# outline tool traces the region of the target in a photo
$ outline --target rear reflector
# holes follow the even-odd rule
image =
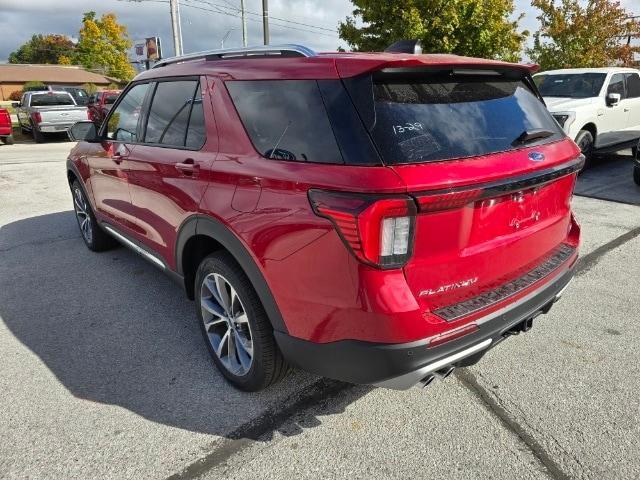
[[[432,348],[462,337],[468,334],[475,332],[479,329],[478,324],[472,323],[459,328],[452,330],[446,332],[438,336],[433,338],[429,343],[427,347]]]
[[[355,256],[362,262],[381,268],[396,268],[404,265],[411,255],[416,212],[416,205],[412,198],[407,196],[387,196],[325,191],[312,189],[309,193],[309,200],[315,213],[332,221],[341,238]]]

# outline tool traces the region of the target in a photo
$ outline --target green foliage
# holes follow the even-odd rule
[[[136,72],[129,62],[127,52],[133,42],[129,39],[126,27],[118,23],[115,14],[111,13],[104,14],[98,19],[95,12],[86,12],[83,17],[82,26],[79,33],[79,39],[76,49],[76,61],[89,70],[98,71],[108,76],[123,80],[130,80]]]
[[[23,86],[23,92],[38,90],[42,90],[46,89],[46,85],[41,81],[27,81]]]
[[[348,17],[339,26],[339,34],[353,49],[361,51],[381,51],[392,43],[402,39],[420,39],[425,53],[448,53],[513,61],[519,60],[523,42],[528,34],[527,31],[518,32],[518,20],[514,21],[510,19],[514,9],[513,0],[351,0],[355,7],[352,17]],[[363,26],[357,27],[356,19],[360,20]]]
[[[82,85],[82,88],[90,95],[91,95],[97,92],[98,90],[97,86],[95,84],[91,83],[86,83]]]
[[[46,64],[58,64],[60,57],[68,57],[72,55],[75,48],[74,44],[70,38],[64,35],[50,34],[45,35],[37,34],[9,55],[9,63],[23,63]]]
[[[532,5],[540,10],[540,15],[537,17],[541,24],[540,30],[534,34],[534,43],[532,48],[527,50],[528,55],[545,70],[559,68],[599,67],[620,64],[632,65],[634,52],[640,52],[640,47],[627,45],[626,36],[640,33],[640,22],[630,18],[632,14],[620,6],[620,2],[609,0],[532,0]]]

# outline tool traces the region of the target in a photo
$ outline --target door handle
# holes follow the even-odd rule
[[[625,107],[624,110],[624,112],[628,112],[630,109],[631,108]]]
[[[194,160],[189,158],[183,162],[175,164],[175,168],[184,175],[193,176],[197,174],[200,168],[199,164],[196,164]]]

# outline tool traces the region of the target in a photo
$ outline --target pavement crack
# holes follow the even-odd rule
[[[640,227],[637,227],[617,237],[594,250],[581,258],[575,272],[576,277],[579,277],[585,274],[598,264],[601,258],[610,251],[640,236]]]
[[[277,405],[271,407],[255,419],[237,428],[220,440],[212,444],[213,450],[203,457],[191,463],[181,471],[166,478],[166,480],[188,480],[198,478],[213,468],[224,465],[233,456],[248,448],[261,438],[270,433],[277,431],[294,417],[303,414],[321,403],[331,401],[358,386],[328,379],[322,378],[304,389],[303,393],[296,394]]]
[[[505,427],[519,438],[520,441],[526,446],[545,469],[550,477],[555,480],[568,480],[572,477],[563,471],[558,464],[538,441],[519,424],[516,419],[512,417],[506,408],[487,390],[479,383],[474,375],[467,369],[458,369],[455,373],[456,376],[466,388],[470,391],[485,405],[489,412],[496,416]]]

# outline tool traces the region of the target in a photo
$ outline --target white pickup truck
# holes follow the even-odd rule
[[[70,93],[63,91],[30,91],[23,94],[20,102],[13,104],[17,111],[18,122],[23,133],[30,132],[36,142],[40,143],[45,140],[44,133],[65,132],[78,121],[85,121],[89,118],[86,106],[78,106]]]
[[[578,145],[588,159],[596,151],[614,151],[631,147],[635,158],[637,158],[640,135],[640,75],[637,69],[612,67],[605,68],[564,69],[542,72],[535,75],[534,79],[547,105],[548,109],[565,131]]]

